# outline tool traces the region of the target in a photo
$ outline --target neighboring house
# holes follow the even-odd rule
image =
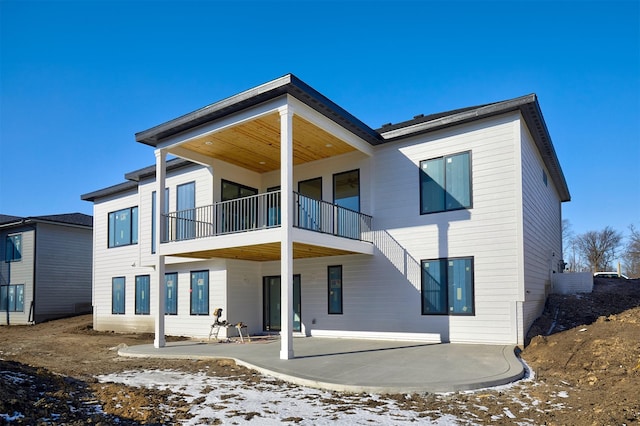
[[[92,217],[84,214],[75,213],[44,216],[19,217],[0,214],[1,263],[0,268],[0,325],[7,325],[37,323],[52,319],[65,317],[91,312],[92,272]]]
[[[165,346],[165,334],[207,337],[215,308],[224,308],[223,320],[247,323],[251,334],[281,331],[281,359],[293,358],[293,335],[402,339],[442,342],[522,344],[527,330],[543,309],[553,273],[562,272],[561,203],[571,198],[535,95],[427,116],[374,130],[294,76],[290,74],[136,134],[136,140],[155,149],[156,165],[126,174],[127,182],[81,196],[94,204],[94,328],[100,330],[156,332],[155,347]]]

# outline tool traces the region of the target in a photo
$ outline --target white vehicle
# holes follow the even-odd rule
[[[628,279],[627,275],[621,274],[620,275],[616,272],[595,272],[593,277],[610,278],[619,278]]]

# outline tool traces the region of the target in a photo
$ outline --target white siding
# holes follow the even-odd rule
[[[552,274],[561,272],[559,266],[562,256],[561,215],[561,205],[560,198],[550,177],[548,177],[546,186],[543,180],[543,173],[549,176],[549,172],[545,168],[539,153],[527,128],[523,125],[521,129],[522,185],[523,227],[524,283],[525,297],[523,311],[522,335],[527,332],[532,323],[542,312],[546,298],[550,291]]]
[[[301,275],[303,333],[309,335],[316,331],[369,335],[377,333],[413,333],[430,336],[439,341],[479,343],[517,343],[521,341],[523,316],[529,321],[539,307],[549,273],[549,254],[556,250],[555,224],[559,222],[559,203],[550,179],[548,188],[539,188],[535,180],[541,181],[540,161],[518,113],[512,113],[401,141],[383,144],[375,148],[373,157],[352,153],[299,166],[294,169],[294,182],[319,177],[323,178],[323,199],[333,201],[332,174],[355,169],[360,169],[361,211],[373,215],[375,252],[373,256],[359,255],[294,260],[294,273]],[[152,179],[141,182],[139,190],[95,202],[94,313],[96,330],[153,331],[154,301],[149,316],[134,316],[134,281],[137,274],[150,274],[152,290],[157,288],[152,267],[156,259],[151,253],[151,194],[156,186]],[[210,312],[219,307],[224,309],[223,320],[247,323],[251,334],[262,332],[262,276],[280,275],[280,263],[213,260],[196,262],[168,257],[166,272],[179,272],[179,315],[166,317],[166,334],[207,337],[213,317],[189,316],[189,297],[190,271],[206,269],[210,271]],[[421,316],[421,259],[474,257],[474,316]],[[467,151],[471,152],[472,208],[464,210],[420,215],[419,161]],[[257,174],[214,160],[212,167],[196,166],[170,173],[167,178],[171,211],[175,208],[175,186],[190,181],[196,181],[196,207],[219,201],[221,178],[264,190],[279,185],[279,172]],[[107,249],[107,212],[139,205],[140,224],[139,245]],[[327,269],[329,265],[343,265],[343,315],[328,315]],[[127,286],[126,315],[111,315],[111,278],[125,275]],[[551,233],[539,244],[540,229],[546,229]],[[528,294],[525,302],[524,281],[526,277]]]
[[[518,294],[517,241],[516,232],[518,220],[516,204],[517,184],[515,164],[517,144],[514,138],[514,126],[518,126],[518,115],[511,114],[412,139],[404,143],[384,145],[376,152],[374,190],[375,195],[374,226],[378,230],[376,244],[381,256],[375,256],[367,267],[369,279],[367,293],[376,296],[378,312],[384,312],[385,323],[403,331],[439,333],[443,341],[462,342],[513,342],[516,330],[513,306]],[[474,257],[475,301],[475,316],[422,316],[420,300],[420,260],[427,259],[466,257]],[[467,210],[420,215],[419,198],[419,161],[465,151],[471,151],[472,187],[473,207]],[[366,312],[368,301],[364,300],[359,310]]]

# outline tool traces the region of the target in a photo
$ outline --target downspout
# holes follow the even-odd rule
[[[10,324],[9,302],[9,288],[11,284],[11,263],[10,261],[6,261],[8,268],[7,273],[6,304],[5,308],[6,312],[6,325],[9,326]]]
[[[32,272],[33,270],[32,283],[33,288],[32,291],[32,297],[29,316],[28,321],[35,325],[36,293],[36,279],[37,257],[38,259],[37,252],[37,238],[38,234],[36,224],[33,227],[34,236],[33,249],[33,265]]]

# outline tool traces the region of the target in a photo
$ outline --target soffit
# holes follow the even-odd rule
[[[254,261],[275,261],[280,260],[281,249],[279,241],[275,243],[271,243],[221,249],[209,250],[176,254],[181,257],[189,257],[203,259],[215,258],[236,259]],[[350,251],[299,243],[293,243],[293,259],[311,258],[352,254],[355,253]]]
[[[180,147],[208,157],[215,158],[260,173],[273,171],[280,169],[280,115],[276,112],[225,129],[221,131],[196,137],[181,145]],[[347,153],[355,150],[352,146],[299,116],[293,115],[293,164],[297,165]]]

